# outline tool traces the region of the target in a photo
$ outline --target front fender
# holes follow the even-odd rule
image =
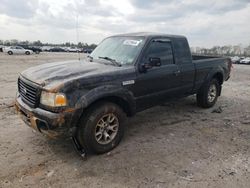
[[[92,104],[94,102],[98,100],[103,99],[107,97],[117,97],[127,102],[129,106],[131,112],[134,113],[136,108],[135,97],[134,97],[132,92],[120,86],[114,85],[106,85],[104,86],[100,86],[89,91],[82,96],[77,102],[75,106],[79,108],[85,109],[86,108]]]

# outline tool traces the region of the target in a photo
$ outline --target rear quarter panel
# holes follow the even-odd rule
[[[209,59],[195,60],[192,62],[194,63],[196,68],[195,79],[195,83],[194,90],[198,90],[202,85],[205,82],[211,79],[217,73],[218,73],[222,74],[223,78],[223,81],[227,78],[228,74],[228,67],[226,63],[227,58],[213,58]]]

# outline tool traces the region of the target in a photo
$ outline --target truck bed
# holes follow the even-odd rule
[[[201,87],[201,86],[209,76],[213,70],[223,70],[224,74],[222,80],[222,81],[228,79],[230,72],[226,57],[212,56],[198,56],[194,55],[196,56],[192,56],[193,62],[195,66],[195,82],[194,80],[195,85],[195,89],[197,89]]]

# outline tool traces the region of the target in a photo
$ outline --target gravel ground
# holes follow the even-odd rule
[[[168,103],[158,106],[137,114],[135,117],[128,119],[126,133],[120,145],[108,154],[88,156],[87,160],[82,160],[74,150],[69,139],[61,140],[51,140],[32,130],[23,123],[15,112],[13,105],[16,91],[16,81],[19,73],[29,67],[44,63],[64,60],[77,59],[77,54],[59,53],[45,53],[27,56],[17,55],[10,56],[0,53],[0,175],[0,187],[106,187],[191,187],[246,187],[250,187],[250,88],[250,66],[244,65],[234,65],[232,76],[223,86],[222,95],[215,106],[209,109],[201,109],[196,106],[195,95],[172,103]]]

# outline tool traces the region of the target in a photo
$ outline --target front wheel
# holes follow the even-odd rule
[[[118,145],[122,138],[124,133],[124,128],[123,121],[124,123],[125,114],[121,108],[114,103],[106,102],[102,102],[94,105],[88,109],[86,113],[83,114],[83,116],[80,120],[77,133],[77,138],[82,147],[87,151],[99,154],[107,152],[111,150]]]
[[[13,55],[13,52],[12,51],[8,51],[9,56],[10,55]]]
[[[28,51],[25,52],[26,55],[30,55],[30,52]]]
[[[219,90],[220,86],[218,80],[216,79],[212,79],[212,80],[204,85],[197,94],[196,96],[197,98],[197,102],[198,106],[200,106],[204,108],[208,108],[213,106],[216,102],[219,95]]]

